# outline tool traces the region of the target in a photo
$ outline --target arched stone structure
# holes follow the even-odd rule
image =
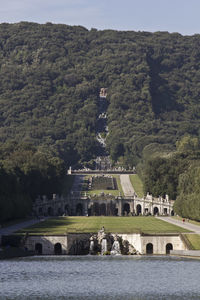
[[[35,246],[35,251],[37,255],[42,255],[43,249],[43,247],[41,243],[36,243]]]
[[[92,206],[91,215],[98,216],[100,215],[100,210],[99,203],[98,202],[94,202],[94,204]]]
[[[168,212],[167,208],[164,208],[164,215],[167,215],[168,213]]]
[[[107,214],[105,215],[110,216],[115,216],[116,210],[116,204],[112,201],[108,203],[107,204]]]
[[[57,255],[61,255],[62,253],[62,245],[60,243],[56,243],[54,246],[54,254]]]
[[[107,204],[103,203],[101,204],[100,205],[100,215],[105,216],[106,216],[106,205]]]
[[[173,245],[171,243],[167,243],[169,244],[166,244],[166,254],[170,254],[170,250],[173,250]]]
[[[136,215],[140,215],[142,212],[142,208],[140,204],[137,204],[136,209]]]
[[[159,215],[159,210],[157,206],[156,205],[153,209],[153,215]]]
[[[114,216],[118,216],[118,208],[115,207],[114,214]]]
[[[123,215],[128,215],[130,212],[130,204],[129,203],[125,203],[123,207]]]
[[[152,243],[148,243],[146,246],[146,254],[153,254],[153,244]]]
[[[102,198],[98,196],[89,196],[74,192],[66,197],[60,196],[54,194],[51,200],[46,197],[38,197],[33,205],[33,210],[36,215],[41,215],[41,213],[48,216],[61,215],[64,213],[67,215],[94,215],[98,216],[100,215],[115,216],[116,214],[119,216],[126,215],[130,213],[138,215],[138,214],[145,215],[151,214],[153,215],[157,214],[162,215],[174,215],[173,208],[174,201],[169,199],[167,196],[164,198],[160,197],[155,199],[152,195],[147,194],[147,196],[143,198],[139,198],[135,195],[130,197],[122,196],[120,195],[116,197],[109,195],[103,195]],[[61,211],[58,211],[60,207]]]

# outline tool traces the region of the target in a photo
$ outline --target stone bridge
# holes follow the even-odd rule
[[[164,198],[160,197],[155,199],[152,195],[147,194],[147,196],[143,198],[138,198],[136,195],[131,197],[124,197],[120,196],[116,197],[111,196],[102,194],[101,196],[91,197],[86,195],[84,196],[77,192],[72,192],[74,193],[66,197],[60,196],[54,194],[51,200],[45,196],[37,198],[33,206],[33,210],[36,215],[41,216],[60,216],[64,215],[77,216],[111,216],[144,215],[174,215],[173,207],[174,201],[169,199],[168,195]]]

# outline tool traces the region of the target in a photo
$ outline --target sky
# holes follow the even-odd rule
[[[0,0],[0,22],[14,23],[22,21],[27,21],[41,23],[51,22],[58,24],[81,25],[89,29],[93,28],[102,29],[131,30],[138,31],[152,31],[150,32],[161,31],[178,32],[184,35],[190,35],[200,33],[200,0]]]

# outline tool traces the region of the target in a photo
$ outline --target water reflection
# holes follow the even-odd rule
[[[89,300],[123,300],[172,299],[200,299],[200,287],[199,283],[200,273],[200,261],[173,257],[161,257],[157,256],[141,257],[133,256],[125,257],[121,256],[115,257],[79,256],[80,257],[54,256],[41,256],[5,261],[0,261],[0,299],[18,300],[31,299],[37,299],[52,300],[56,299]]]

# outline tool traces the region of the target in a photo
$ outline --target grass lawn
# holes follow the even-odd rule
[[[120,179],[119,175],[110,175],[115,178],[116,178],[117,184],[118,189],[116,190],[107,190],[103,189],[97,190],[90,189],[92,190],[85,190],[85,188],[82,190],[86,191],[87,195],[91,195],[95,194],[98,195],[103,192],[105,194],[110,194],[116,197],[117,196],[119,196],[119,191],[123,197],[124,195],[121,185],[120,180]],[[84,178],[89,179],[87,178],[91,176],[87,176]]]
[[[192,246],[193,250],[200,250],[200,235],[196,234],[186,234],[186,236]]]
[[[131,183],[132,183],[134,189],[138,196],[138,197],[142,197],[144,196],[143,185],[142,181],[141,180],[137,174],[133,174],[135,175],[129,175]]]
[[[89,233],[96,232],[104,226],[107,232],[118,233],[135,233],[140,232],[152,234],[157,233],[170,233],[189,232],[182,228],[152,217],[146,217],[140,216],[142,217],[64,217],[52,218],[42,222],[34,225],[30,227],[19,231],[18,233],[25,233],[41,235],[48,234],[56,235],[75,232],[80,233]]]
[[[120,176],[118,175],[111,175],[116,178],[117,182],[118,190],[118,194],[119,196],[119,191],[123,197],[124,195],[121,184],[120,180]]]

